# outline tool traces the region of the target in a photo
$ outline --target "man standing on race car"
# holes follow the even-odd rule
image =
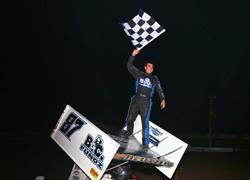
[[[154,94],[155,89],[157,93],[160,100],[160,107],[161,109],[165,108],[166,104],[165,97],[159,81],[158,77],[152,74],[154,70],[154,67],[152,63],[148,62],[147,61],[144,65],[144,72],[139,70],[134,66],[134,62],[135,56],[139,54],[139,50],[135,49],[132,53],[128,60],[127,65],[128,70],[135,80],[135,94],[131,99],[126,120],[127,130],[128,131],[123,131],[122,134],[123,135],[127,137],[133,134],[134,122],[138,114],[140,114],[141,118],[142,128],[142,139],[143,149],[148,149],[149,139],[149,125],[151,110],[152,102],[152,98]]]

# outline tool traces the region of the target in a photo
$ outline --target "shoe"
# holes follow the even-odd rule
[[[150,147],[149,149],[148,145],[142,145],[141,144],[140,149],[137,153],[137,155],[144,157],[151,157],[153,156],[149,153]]]
[[[143,152],[147,153],[149,150],[149,146],[147,145],[142,145],[141,148],[142,152]]]
[[[120,133],[120,137],[125,138],[127,138],[131,135],[133,134],[131,133],[130,132],[126,130],[122,130]]]

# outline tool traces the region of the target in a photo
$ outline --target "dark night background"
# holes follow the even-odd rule
[[[2,54],[1,66],[1,80],[2,132],[50,132],[56,123],[66,104],[70,105],[92,121],[122,127],[125,120],[130,97],[133,93],[134,83],[126,68],[126,61],[134,48],[119,24],[128,20],[137,14],[138,9],[141,8],[156,19],[168,31],[143,49],[136,60],[136,65],[141,68],[144,60],[149,59],[156,65],[155,73],[160,77],[162,86],[167,96],[168,107],[163,111],[159,110],[159,100],[155,98],[151,120],[172,132],[206,133],[208,129],[209,96],[213,94],[216,98],[214,102],[214,111],[217,119],[213,122],[213,131],[223,133],[249,133],[249,116],[250,86],[249,59],[250,41],[249,4],[242,1],[161,1],[157,2],[145,1],[48,1],[44,0],[30,1],[26,0],[7,5],[3,15],[4,23],[7,19],[6,33],[2,34],[5,49]]]
[[[213,132],[225,134],[249,134],[250,118],[249,111],[250,103],[250,53],[250,14],[248,1],[183,0],[171,1],[98,1],[94,0],[90,1],[78,0],[73,1],[59,0],[23,0],[2,4],[2,49],[0,65],[1,133],[6,135],[11,134],[34,133],[49,135],[67,104],[69,104],[92,122],[120,129],[124,124],[129,103],[134,91],[134,82],[126,67],[127,59],[132,52],[133,48],[132,44],[118,23],[127,21],[136,15],[140,7],[168,30],[147,46],[143,48],[136,60],[136,65],[141,68],[145,59],[150,59],[155,65],[155,73],[159,76],[162,86],[167,97],[167,109],[159,110],[159,99],[155,97],[151,120],[170,132],[174,134],[183,133],[208,133],[209,115],[209,96],[213,97],[213,109],[216,117],[213,121]]]

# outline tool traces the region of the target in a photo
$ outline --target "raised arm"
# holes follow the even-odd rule
[[[128,60],[127,64],[127,68],[131,75],[136,79],[138,78],[141,73],[141,71],[134,66],[134,62],[135,56],[139,54],[139,50],[138,49],[134,49],[132,53]]]

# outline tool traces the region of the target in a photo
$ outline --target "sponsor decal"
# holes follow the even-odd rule
[[[161,133],[158,129],[151,126],[150,128],[153,135],[158,136],[160,136],[164,133]]]
[[[149,139],[150,137],[150,141],[154,146],[158,146],[160,142],[159,140],[154,137],[150,135]]]
[[[83,152],[85,156],[87,156],[96,167],[101,170],[103,169],[103,165],[104,155],[102,154],[104,149],[103,144],[103,140],[101,136],[99,135],[98,134],[94,140],[93,136],[90,134],[89,133],[85,140],[83,144],[81,144],[80,149]]]
[[[99,176],[97,171],[93,168],[91,168],[90,173],[94,178],[98,178],[98,176]]]
[[[151,126],[150,129],[153,135],[158,137],[162,135],[163,133],[160,132],[159,129],[155,128]],[[150,141],[154,146],[158,146],[160,142],[161,141],[156,138],[150,135]]]
[[[146,79],[140,78],[139,80],[139,84],[142,86],[150,88],[152,88],[152,84],[149,78],[144,78]]]

